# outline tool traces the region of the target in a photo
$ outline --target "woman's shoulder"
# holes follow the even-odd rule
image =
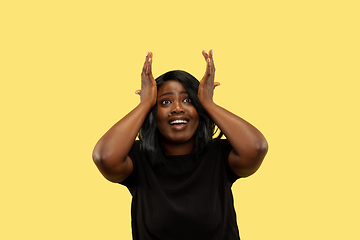
[[[207,153],[210,158],[215,158],[213,159],[220,160],[224,163],[225,171],[226,171],[228,176],[231,183],[235,182],[239,177],[231,170],[228,164],[228,158],[230,153],[233,148],[232,147],[227,139],[212,139],[208,147],[208,149],[209,149]]]
[[[216,138],[214,139],[213,139],[209,142],[208,147],[208,148],[211,147],[209,148],[218,147],[230,147],[228,146],[232,147],[231,146],[228,140],[226,139],[220,139]]]
[[[128,155],[131,159],[131,160],[138,159],[140,156],[141,158],[141,141],[139,140],[135,140],[132,146]]]
[[[205,149],[205,152],[208,154],[215,154],[220,152],[223,155],[228,155],[232,149],[232,148],[228,140],[226,139],[220,139],[214,138],[216,139],[212,139],[207,145]]]

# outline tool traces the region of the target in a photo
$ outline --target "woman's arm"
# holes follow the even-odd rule
[[[151,52],[147,54],[141,75],[141,91],[137,91],[136,93],[140,94],[141,101],[139,105],[107,131],[97,143],[93,151],[93,159],[96,165],[104,177],[110,181],[115,182],[121,182],[127,178],[132,173],[133,165],[131,160],[128,155],[129,152],[142,125],[148,113],[155,104],[156,103],[157,91],[156,83],[153,77],[151,68],[152,64],[152,54]]]
[[[267,152],[268,147],[266,139],[259,130],[246,121],[223,108],[217,105],[213,101],[213,91],[215,86],[219,85],[219,83],[214,83],[215,68],[213,60],[213,51],[211,50],[208,55],[204,50],[203,53],[204,57],[207,62],[206,72],[200,83],[198,95],[201,102],[210,117],[219,127],[225,135],[233,148],[228,157],[228,162],[230,167],[234,173],[241,177],[246,177],[252,175],[260,166]]]

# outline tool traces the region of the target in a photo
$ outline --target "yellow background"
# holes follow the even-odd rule
[[[206,67],[201,51],[213,48],[216,67],[216,80],[222,84],[216,89],[215,102],[251,122],[263,132],[269,143],[269,151],[260,170],[253,176],[235,182],[233,189],[241,237],[246,240],[360,239],[359,226],[359,159],[359,88],[360,72],[359,5],[357,0],[318,1],[263,1],[43,1],[2,1],[0,5],[1,151],[1,177],[0,239],[131,239],[130,214],[131,196],[126,188],[106,181],[99,173],[91,159],[92,149],[99,138],[117,121],[138,104],[139,98],[133,92],[140,87],[140,72],[147,51],[154,51],[153,70],[155,76],[174,69],[184,69],[200,79]]]

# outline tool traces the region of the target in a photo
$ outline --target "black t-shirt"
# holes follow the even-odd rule
[[[227,159],[232,147],[226,139],[213,139],[199,159],[193,159],[191,154],[178,156],[165,156],[166,162],[159,166],[152,166],[140,149],[140,142],[136,140],[129,154],[134,166],[132,174],[120,184],[126,185],[133,197],[131,209],[133,240],[157,240],[198,240],[202,239],[211,240],[240,240],[233,203],[231,187],[238,177],[229,168]]]

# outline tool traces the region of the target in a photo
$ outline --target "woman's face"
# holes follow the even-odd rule
[[[195,108],[192,104],[188,94],[182,84],[176,80],[170,80],[165,82],[158,88],[157,113],[157,123],[158,129],[163,137],[163,140],[173,143],[185,143],[194,137],[199,123],[199,117]]]

